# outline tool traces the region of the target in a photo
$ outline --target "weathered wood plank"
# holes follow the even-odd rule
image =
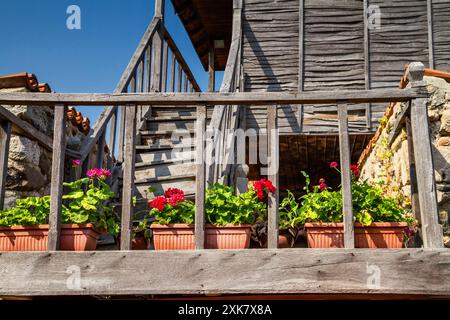
[[[66,105],[55,105],[54,124],[54,131],[53,146],[51,180],[50,201],[49,229],[48,234],[48,250],[51,251],[59,250],[60,242],[61,215],[62,211],[62,200],[63,188],[66,142]]]
[[[51,105],[60,104],[96,106],[126,104],[159,105],[170,106],[191,105],[260,105],[277,104],[281,105],[294,104],[335,104],[340,101],[351,103],[384,102],[399,102],[408,101],[413,98],[427,97],[427,92],[421,86],[405,89],[352,90],[321,91],[292,93],[282,92],[247,92],[225,93],[133,93],[111,94],[81,94],[39,93],[0,93],[0,103],[8,105],[26,104],[41,105]]]
[[[277,125],[277,106],[270,106],[267,111],[268,121],[267,130],[268,128],[268,177],[272,182],[276,189],[275,193],[268,194],[268,233],[267,237],[268,248],[277,248],[278,246],[279,222],[278,224],[279,216],[278,214],[279,200],[279,137]]]
[[[305,294],[310,293],[319,294],[330,293],[343,294],[347,293],[364,294],[405,294],[450,295],[450,249],[380,249],[376,250],[364,249],[260,249],[256,250],[149,251],[50,252],[32,252],[0,253],[0,296],[109,295],[188,294]],[[80,286],[67,284],[75,284],[73,270],[74,266],[79,266]]]
[[[5,193],[6,189],[6,181],[8,166],[9,147],[10,143],[12,125],[10,121],[4,120],[0,122],[0,210],[3,210],[4,206]]]
[[[390,147],[391,146],[395,139],[401,131],[401,130],[404,126],[406,118],[410,113],[410,106],[411,105],[407,104],[396,117],[396,119],[392,128],[389,133],[388,143]]]
[[[425,248],[439,248],[443,247],[443,241],[442,228],[439,224],[438,219],[438,210],[436,190],[436,185],[434,175],[434,169],[428,120],[428,113],[427,109],[428,99],[424,98],[412,99],[411,106],[411,128],[413,140],[414,157],[415,161],[419,203],[420,207],[422,229],[422,238]],[[422,86],[425,66],[421,63],[412,63],[409,68],[408,78],[411,86]]]
[[[116,111],[113,114],[111,118],[109,144],[109,146],[108,144],[111,153],[111,157],[114,158],[115,157],[116,143],[117,128],[118,116],[118,110],[116,107]]]
[[[433,69],[435,68],[434,57],[434,43],[433,22],[433,0],[427,0],[427,13],[428,33],[428,46],[429,64],[429,68]]]
[[[205,201],[206,179],[205,145],[206,123],[206,106],[199,106],[197,107],[196,136],[196,184],[195,201],[196,205],[195,216],[195,245],[196,249],[204,249],[205,243]]]
[[[210,48],[208,58],[208,91],[210,92],[214,92],[215,90],[215,55],[214,48]]]
[[[121,232],[120,246],[121,250],[130,250],[131,248],[132,235],[133,205],[132,201],[134,190],[134,185],[135,157],[136,135],[136,105],[128,105],[124,108],[126,109],[125,146],[123,182],[122,207]]]
[[[342,192],[342,205],[344,225],[344,244],[345,248],[354,248],[354,227],[353,214],[351,180],[352,180],[350,168],[351,162],[351,158],[348,128],[348,113],[346,104],[342,104],[338,106],[339,132],[340,164]]]

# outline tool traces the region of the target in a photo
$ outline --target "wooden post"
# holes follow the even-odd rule
[[[196,186],[195,203],[196,207],[195,214],[195,245],[196,249],[204,249],[205,245],[205,192],[206,188],[205,169],[205,145],[206,123],[206,106],[197,106],[196,137]]]
[[[126,105],[126,122],[125,137],[126,141],[123,177],[122,213],[121,230],[121,241],[120,246],[121,250],[131,250],[131,240],[132,242],[131,234],[133,215],[133,206],[132,202],[134,187],[135,152],[136,134],[136,105]]]
[[[354,248],[354,227],[352,203],[351,180],[351,174],[350,170],[351,160],[348,127],[348,108],[347,104],[338,104],[339,135],[340,157],[341,169],[342,200],[343,206],[344,234],[344,244],[345,248]]]
[[[120,126],[119,143],[118,158],[118,162],[122,163],[124,159],[124,142],[125,132],[126,114],[126,110],[125,106],[121,106],[119,107],[120,111]]]
[[[418,194],[421,219],[423,244],[425,248],[439,248],[443,247],[443,240],[442,229],[438,221],[438,210],[435,179],[429,128],[427,106],[428,102],[428,98],[418,98],[411,101],[411,128],[413,139],[414,159],[415,159]],[[425,66],[420,62],[410,63],[408,77],[411,87],[422,87],[426,90],[423,80]]]
[[[278,184],[279,176],[278,172],[279,170],[279,140],[277,124],[277,105],[268,106],[268,123],[267,127],[268,141],[268,179],[271,180],[276,190],[276,192],[272,194],[270,193],[268,197],[268,248],[278,248],[278,235],[279,231],[278,218],[279,196],[279,182]]]
[[[53,147],[52,162],[50,208],[48,239],[48,251],[54,251],[59,250],[60,244],[60,234],[61,222],[62,202],[64,171],[66,140],[66,109],[65,105],[56,105],[54,108],[54,128]]]
[[[154,35],[152,43],[152,71],[151,92],[161,92],[162,84],[162,68],[163,46],[163,33],[162,31],[164,27],[164,16],[165,0],[155,0],[155,18],[160,18],[162,21],[157,31]]]
[[[364,57],[365,67],[364,65],[365,71],[365,90],[369,90],[371,86],[370,69],[370,36],[368,22],[368,0],[364,0],[363,3],[364,9],[363,7],[364,17]],[[372,126],[372,116],[371,111],[372,113],[371,103],[367,103],[365,107],[366,119],[366,124],[367,130],[370,130]]]
[[[429,59],[429,68],[433,69],[435,68],[434,51],[434,43],[433,22],[433,5],[432,0],[427,0],[427,13],[428,33],[428,39]]]
[[[117,107],[111,118],[110,133],[109,144],[109,148],[111,153],[111,157],[114,158],[115,156],[115,146],[116,142],[117,126],[117,118],[118,114]]]
[[[210,48],[208,56],[208,72],[209,76],[208,81],[208,91],[210,92],[214,92],[215,90],[215,55],[214,46],[213,44]]]
[[[103,167],[104,151],[105,143],[105,139],[106,131],[104,131],[102,135],[101,135],[97,144],[96,166],[97,168],[101,168]]]
[[[8,166],[8,161],[9,149],[11,133],[12,125],[10,121],[5,120],[0,123],[0,184],[0,209],[4,209],[4,202],[6,187],[6,181]]]

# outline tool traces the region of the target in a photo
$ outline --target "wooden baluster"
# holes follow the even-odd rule
[[[164,43],[163,52],[163,58],[162,77],[162,92],[166,92],[167,90],[167,83],[168,65],[168,44],[165,40]]]
[[[347,104],[339,104],[338,106],[339,135],[339,139],[341,171],[343,212],[344,228],[344,244],[345,248],[354,248],[354,232],[353,209],[352,204],[351,179],[352,179],[350,170],[351,160],[348,126],[348,108]]]
[[[146,87],[146,92],[150,92],[151,91],[151,87],[152,69],[152,48],[150,45],[147,47],[146,54],[146,71],[147,69],[146,78],[146,82],[145,89]]]
[[[66,105],[56,105],[54,108],[54,131],[53,144],[52,165],[50,199],[49,232],[48,230],[48,251],[55,251],[60,249],[60,236],[61,224],[62,202],[64,171],[66,140]]]
[[[103,166],[104,152],[106,135],[106,131],[104,131],[100,137],[97,144],[96,166],[98,168],[102,168]]]
[[[418,193],[421,220],[423,244],[425,248],[439,248],[443,247],[443,240],[442,229],[438,221],[438,210],[433,160],[428,119],[427,98],[412,99],[411,106],[411,128],[413,140],[414,158],[415,162]],[[421,62],[410,63],[408,76],[411,87],[422,87],[426,90],[423,80],[425,67]]]
[[[188,92],[188,77],[186,73],[184,73],[184,91],[182,92]]]
[[[5,120],[0,123],[0,184],[0,209],[4,209],[4,203],[6,187],[6,181],[8,166],[9,147],[10,143],[11,132],[12,126],[11,122]]]
[[[279,140],[277,124],[277,105],[272,106],[268,106],[268,122],[267,126],[268,144],[268,179],[271,180],[276,190],[275,194],[270,193],[268,197],[268,248],[278,248],[278,241],[279,225],[278,226],[279,189]]]
[[[175,74],[176,58],[174,53],[172,50],[171,55],[171,69],[170,86],[170,90],[171,92],[175,92]]]
[[[196,188],[195,201],[196,205],[195,216],[195,245],[196,249],[205,249],[205,191],[206,187],[205,172],[205,144],[206,122],[206,106],[197,106],[196,137]]]
[[[126,115],[125,144],[126,142],[125,150],[125,154],[123,174],[123,183],[122,206],[121,236],[120,245],[121,250],[131,250],[131,245],[132,237],[131,239],[133,215],[133,203],[134,181],[135,159],[136,128],[136,105],[126,105]]]
[[[117,124],[118,110],[117,107],[111,118],[110,133],[109,144],[109,148],[111,153],[111,157],[114,158],[115,156],[115,149],[117,130]]]
[[[178,85],[177,90],[179,92],[181,92],[182,88],[182,77],[183,73],[181,65],[178,62],[178,80],[177,87]]]

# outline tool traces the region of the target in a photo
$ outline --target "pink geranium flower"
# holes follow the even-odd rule
[[[339,162],[331,162],[330,164],[330,168],[337,168],[339,164],[337,163]]]
[[[72,160],[72,165],[75,166],[80,166],[81,164],[81,160],[79,159],[76,159]]]

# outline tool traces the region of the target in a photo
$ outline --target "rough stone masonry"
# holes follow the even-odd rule
[[[396,121],[405,105],[402,102],[394,105],[390,116],[386,116],[381,119],[381,126],[380,133],[370,147],[369,152],[360,159],[361,173],[360,178],[376,183],[381,182],[386,193],[397,198],[407,208],[411,208],[411,192],[410,165],[407,136],[406,125],[402,127],[400,132],[390,145],[389,140],[389,135],[393,128]],[[439,209],[439,220],[443,227],[445,245],[450,248],[450,229],[449,225],[450,199],[450,84],[441,78],[424,76],[430,95],[428,106],[428,111],[436,184]]]

